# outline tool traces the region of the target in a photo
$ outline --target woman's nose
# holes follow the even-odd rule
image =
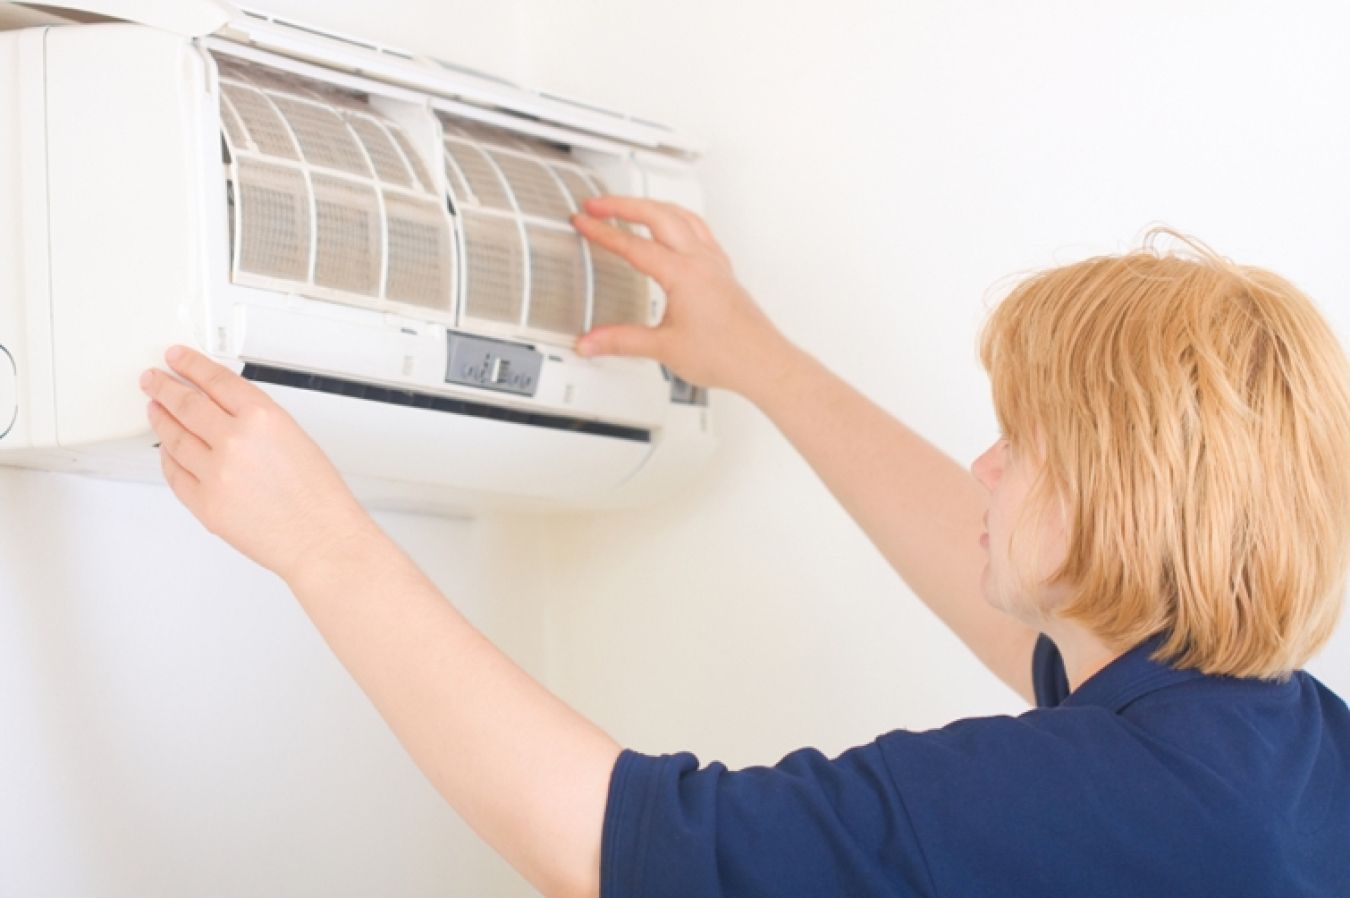
[[[986,488],[993,490],[1002,474],[1003,466],[1003,451],[1005,447],[1006,441],[1001,439],[992,445],[972,463],[971,470],[973,474]]]

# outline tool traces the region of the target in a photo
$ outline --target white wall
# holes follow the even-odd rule
[[[272,0],[268,8],[670,122],[707,138],[707,213],[755,295],[790,334],[957,457],[969,460],[993,437],[993,419],[973,343],[991,285],[1012,272],[1124,247],[1155,219],[1192,231],[1235,258],[1272,267],[1308,288],[1350,338],[1350,174],[1350,64],[1338,40],[1346,24],[1338,4],[1170,3],[830,3],[599,0],[350,4]],[[0,895],[516,895],[530,892],[475,840],[427,786],[278,583],[202,532],[164,489],[0,470]],[[628,745],[651,752],[687,749],[736,765],[771,762],[801,744],[836,751],[890,729],[1020,708],[918,605],[780,438],[738,398],[716,397],[727,444],[698,491],[651,511],[539,522],[381,517],[458,605],[520,661]],[[1313,669],[1350,694],[1350,634],[1344,627]]]

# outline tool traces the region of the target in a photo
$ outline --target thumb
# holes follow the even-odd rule
[[[659,342],[657,329],[652,327],[628,325],[611,325],[596,328],[581,337],[576,346],[578,353],[585,357],[604,355],[633,356],[657,359],[659,352]]]

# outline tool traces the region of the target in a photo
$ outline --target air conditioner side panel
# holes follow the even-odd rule
[[[664,500],[690,487],[715,453],[717,443],[713,423],[714,411],[713,407],[671,403],[654,449],[643,466],[621,485],[608,504],[631,505]],[[676,203],[698,213],[703,212],[703,193],[693,165],[685,160],[653,153],[635,152],[632,162],[641,174],[643,195],[649,198]],[[657,285],[652,282],[653,301],[664,315],[664,297]]]
[[[10,372],[0,371],[0,377],[11,377],[0,398],[0,450],[54,442],[54,408],[49,350],[50,334],[43,60],[46,29],[36,28],[0,34],[0,341],[10,359],[0,358]]]
[[[22,66],[19,46],[23,35],[0,34],[0,148],[0,231],[0,292],[0,446],[6,445],[5,438],[14,430],[18,408],[17,367],[13,362],[14,354],[24,355],[20,345],[24,321],[22,267],[19,263],[22,251],[21,143],[26,134],[21,116]],[[16,433],[9,445],[15,445],[25,435]]]
[[[201,188],[197,174],[201,140],[198,111],[206,99],[201,62],[185,39],[139,26],[114,24],[52,29],[47,42],[47,113],[52,312],[58,441],[67,447],[143,436],[152,441],[137,378],[142,369],[161,363],[163,350],[172,342],[193,343],[193,313],[202,307],[203,278],[200,251]]]
[[[644,193],[647,197],[675,203],[698,213],[702,213],[704,206],[702,189],[693,164],[679,158],[644,152],[636,152],[633,161],[642,174]]]

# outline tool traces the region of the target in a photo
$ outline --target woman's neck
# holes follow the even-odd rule
[[[1060,620],[1043,624],[1044,631],[1056,645],[1063,660],[1071,692],[1075,690],[1090,678],[1122,654],[1110,648],[1092,633],[1076,623]]]

